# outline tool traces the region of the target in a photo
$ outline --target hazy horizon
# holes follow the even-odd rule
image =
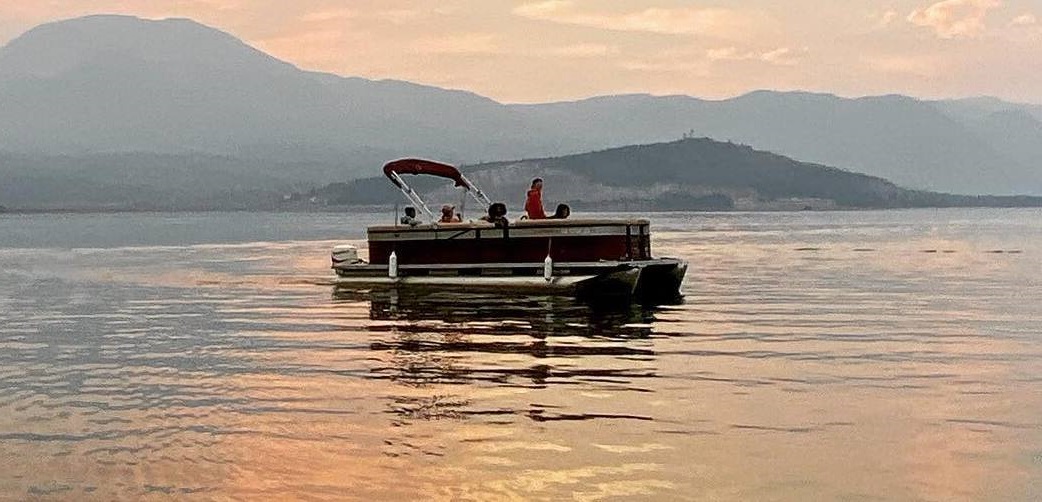
[[[929,96],[880,91],[876,93],[858,94],[849,94],[823,89],[796,88],[788,89],[763,87],[745,89],[732,94],[708,95],[680,92],[657,92],[634,90],[585,95],[540,101],[536,100],[519,101],[505,100],[483,94],[477,90],[468,88],[445,86],[435,83],[412,80],[394,76],[365,76],[307,67],[280,57],[276,59],[293,65],[302,71],[326,73],[346,78],[362,78],[379,81],[398,81],[439,88],[447,90],[468,92],[480,95],[501,104],[510,105],[568,103],[606,97],[645,95],[656,97],[685,96],[707,101],[725,101],[760,92],[768,92],[833,96],[845,99],[856,99],[893,96],[904,96],[927,101],[936,101],[974,99],[998,99],[1012,103],[1036,106],[1042,106],[1042,98],[1038,101],[1015,100],[986,94],[948,95]],[[127,17],[156,22],[169,21],[188,21],[221,31],[233,37],[241,39],[249,45],[249,41],[242,38],[236,34],[188,17],[150,17],[113,13],[97,13],[81,16],[58,19],[34,26],[28,30],[6,40],[0,40],[0,49],[35,28],[90,17]]]
[[[988,100],[926,101],[889,91],[870,99],[846,99],[837,91],[765,91],[731,99],[680,97],[699,94],[655,92],[652,71],[639,95],[560,104],[506,105],[476,88],[474,94],[412,84],[413,79],[369,80],[303,70],[236,33],[184,18],[152,21],[131,15],[94,15],[40,25],[0,48],[0,151],[10,155],[0,166],[2,197],[19,206],[72,207],[74,200],[90,204],[157,204],[156,199],[225,201],[228,189],[240,194],[245,204],[257,205],[257,191],[280,196],[290,183],[322,183],[365,176],[370,168],[392,158],[419,156],[465,165],[512,159],[550,158],[632,145],[648,145],[694,136],[741,144],[794,159],[884,178],[907,188],[973,195],[1042,194],[1042,175],[1037,168],[1042,152],[1042,106]],[[699,152],[686,152],[683,161],[695,162]],[[737,150],[726,155],[732,165],[740,160]]]
[[[127,499],[496,500],[1042,500],[1042,127],[1042,0],[0,0],[0,410],[0,500],[123,500]]]
[[[620,1],[608,6],[580,0],[555,0],[526,2],[459,0],[444,2],[362,1],[345,8],[335,1],[311,0],[288,5],[277,2],[244,3],[231,0],[127,2],[102,0],[83,5],[0,1],[0,42],[5,44],[37,25],[90,15],[111,14],[130,15],[148,19],[185,18],[225,31],[258,49],[304,69],[362,78],[399,80],[473,92],[503,103],[544,103],[623,94],[684,95],[720,100],[759,90],[796,91],[859,97],[899,94],[925,99],[988,97],[1029,104],[1042,104],[1042,90],[1031,84],[1042,68],[1037,49],[1042,38],[1039,7],[1029,0],[988,0],[896,1],[880,6],[862,0],[839,6],[816,0],[804,0],[782,7],[758,0],[735,7],[713,2],[662,0],[655,2]],[[801,12],[818,12],[812,20]]]

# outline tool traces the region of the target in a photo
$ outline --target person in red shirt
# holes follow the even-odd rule
[[[544,210],[541,197],[542,193],[543,180],[540,178],[536,178],[532,181],[531,188],[527,193],[526,203],[524,207],[529,219],[546,219],[547,217]]]

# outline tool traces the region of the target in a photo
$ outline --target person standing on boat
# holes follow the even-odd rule
[[[531,184],[531,188],[527,193],[526,203],[524,207],[529,219],[546,219],[547,217],[543,208],[542,199],[542,194],[543,180],[540,178],[534,178]]]

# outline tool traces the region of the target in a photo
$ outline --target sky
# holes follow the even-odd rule
[[[503,102],[544,102],[620,93],[684,94],[708,98],[726,98],[758,89],[824,91],[848,97],[897,93],[933,99],[987,95],[1023,102],[1042,103],[1042,0],[390,0],[0,0],[0,44],[39,24],[88,14],[119,13],[149,18],[186,17],[233,34],[253,46],[305,69],[378,79],[389,78],[473,91]]]

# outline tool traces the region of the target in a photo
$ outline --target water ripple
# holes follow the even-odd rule
[[[381,291],[346,292],[319,285],[326,276],[328,242],[173,245],[163,239],[88,249],[0,249],[0,449],[0,499],[345,499],[607,499],[832,500],[884,498],[906,500],[1038,500],[1042,466],[1041,378],[1042,218],[1031,212],[1013,218],[987,212],[685,215],[656,216],[656,252],[691,260],[684,304],[668,306],[589,305],[553,297]],[[342,227],[341,217],[300,215],[299,227],[321,220],[329,229]],[[133,216],[93,216],[116,227]]]

